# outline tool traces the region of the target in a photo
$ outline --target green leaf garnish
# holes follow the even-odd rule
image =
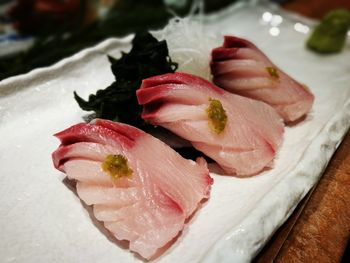
[[[141,128],[147,125],[140,116],[143,107],[137,104],[136,91],[140,86],[143,79],[153,76],[167,73],[171,73],[175,71],[177,67],[176,63],[172,62],[169,56],[166,41],[159,41],[149,33],[137,33],[132,42],[132,50],[128,53],[122,53],[122,57],[118,59],[108,56],[111,65],[111,69],[115,77],[115,81],[105,89],[96,91],[98,93],[90,95],[88,101],[83,100],[75,91],[74,96],[79,105],[83,110],[95,112],[97,118],[102,118],[125,123]]]

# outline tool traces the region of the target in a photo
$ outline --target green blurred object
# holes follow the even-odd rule
[[[318,26],[314,30],[312,34],[307,41],[306,45],[310,49],[319,53],[333,53],[340,52],[344,46],[349,28],[350,28],[350,12],[345,9],[338,9],[330,12],[326,15]]]

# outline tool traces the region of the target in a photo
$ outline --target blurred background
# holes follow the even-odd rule
[[[19,74],[25,73],[35,68],[51,65],[63,58],[71,55],[86,47],[91,46],[109,37],[121,37],[136,31],[154,29],[164,26],[171,17],[175,14],[182,16],[186,15],[191,9],[192,4],[198,0],[0,0],[0,80]],[[339,7],[349,6],[348,0],[322,1],[314,0],[304,1],[296,0],[292,1],[280,0],[274,0],[286,8],[314,18],[320,18],[329,10]],[[233,0],[204,0],[204,13],[211,13],[223,8],[237,1]]]
[[[14,1],[0,0],[0,80],[15,75],[27,72],[35,68],[49,65],[82,49],[93,45],[109,37],[118,37],[142,30],[155,29],[164,26],[174,13],[180,16],[188,14],[193,1],[179,0],[103,0],[18,0]],[[206,4],[205,12],[212,12],[234,2],[230,0],[222,0],[218,1],[208,0]]]

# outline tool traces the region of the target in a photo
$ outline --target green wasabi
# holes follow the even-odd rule
[[[312,34],[307,41],[306,45],[310,49],[320,53],[333,53],[341,51],[345,43],[347,31],[349,30],[350,26],[350,12],[345,9],[338,9],[330,12],[326,15],[318,26],[314,30]]]
[[[266,69],[269,74],[272,78],[277,79],[279,78],[279,75],[277,69],[273,67],[266,67]]]
[[[112,177],[112,178],[117,179],[123,177],[131,177],[133,172],[129,167],[127,163],[127,158],[124,156],[120,154],[116,155],[108,155],[102,163],[102,169]]]
[[[213,131],[217,134],[220,134],[225,129],[227,122],[227,117],[226,112],[222,105],[220,101],[215,99],[209,98],[209,105],[207,109],[206,110],[209,120],[209,125]]]

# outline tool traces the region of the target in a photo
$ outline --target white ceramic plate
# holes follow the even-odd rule
[[[342,54],[321,57],[304,49],[307,27],[311,22],[285,13],[272,6],[239,4],[206,20],[211,22],[208,28],[219,33],[229,33],[248,38],[258,45],[281,68],[311,88],[316,98],[312,111],[305,121],[295,126],[286,128],[284,143],[276,159],[274,169],[251,178],[243,179],[213,175],[215,182],[212,188],[211,197],[187,224],[177,240],[156,262],[246,262],[251,260],[274,232],[288,217],[299,202],[320,177],[333,153],[350,125],[350,49],[348,44]],[[123,50],[129,49],[131,37],[123,39],[110,39],[92,48],[83,51],[48,68],[35,70],[29,73],[2,81],[0,85],[0,194],[0,225],[1,229],[0,248],[1,261],[6,262],[142,262],[139,258],[105,234],[99,224],[93,220],[78,198],[62,181],[63,175],[52,167],[51,154],[58,145],[58,141],[51,135],[80,121],[85,114],[78,106],[73,97],[74,90],[84,97],[100,88],[104,88],[114,80],[105,54],[117,55]]]

